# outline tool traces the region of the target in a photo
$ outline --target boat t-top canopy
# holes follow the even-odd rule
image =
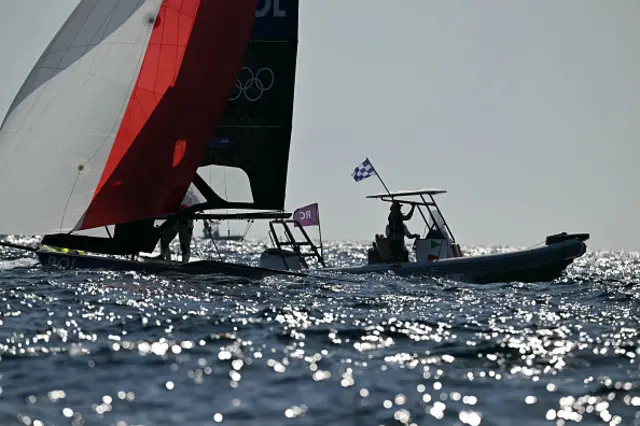
[[[438,189],[420,189],[418,190],[409,190],[387,193],[376,194],[367,196],[366,198],[379,199],[386,200],[384,199],[399,197],[406,197],[413,196],[428,195],[432,196],[434,195],[443,194],[447,192],[446,190]]]
[[[419,212],[423,219],[425,224],[429,230],[438,228],[437,222],[434,212],[436,212],[442,221],[442,226],[447,230],[454,242],[454,237],[439,208],[434,198],[435,195],[443,194],[448,191],[440,189],[419,189],[417,190],[408,190],[370,195],[365,197],[371,199],[376,199],[387,202],[396,202],[403,204],[411,205],[417,207]],[[402,199],[402,197],[413,197],[419,197],[419,200],[412,200]],[[430,216],[432,221],[430,224],[426,215]],[[424,207],[426,211],[422,211],[421,207]]]

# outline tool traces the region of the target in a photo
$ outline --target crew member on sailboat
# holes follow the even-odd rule
[[[161,248],[161,253],[159,258],[166,260],[171,260],[171,253],[169,245],[174,238],[178,235],[180,243],[180,247],[182,255],[181,261],[186,264],[190,259],[190,247],[192,239],[194,223],[192,218],[182,218],[176,222],[173,226],[169,226],[162,235],[160,240]],[[181,208],[187,208],[187,204],[182,204]]]
[[[171,260],[170,244],[177,234],[179,238],[183,264],[190,261],[190,247],[193,234],[194,222],[192,218],[180,218],[176,223],[171,226],[167,227],[161,236],[160,243],[161,254],[156,258],[167,260]],[[194,185],[190,185],[181,204],[180,209],[184,209],[195,205],[205,203],[206,199],[200,195]]]

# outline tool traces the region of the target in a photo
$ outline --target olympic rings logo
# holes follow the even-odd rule
[[[255,102],[261,98],[264,92],[268,91],[273,87],[275,80],[273,69],[266,67],[261,68],[255,73],[248,67],[245,66],[241,68],[240,73],[235,85],[234,92],[229,100],[233,101],[243,96],[248,102]]]

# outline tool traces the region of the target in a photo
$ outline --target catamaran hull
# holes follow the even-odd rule
[[[206,260],[187,263],[181,263],[153,260],[139,261],[81,254],[65,253],[43,250],[35,251],[43,268],[82,269],[98,269],[124,271],[136,271],[148,273],[163,273],[172,272],[196,275],[205,274],[221,274],[229,276],[256,279],[260,279],[268,276],[282,274],[280,271],[246,265]]]
[[[583,255],[586,251],[586,244],[576,239],[572,239],[541,247],[500,254],[451,258],[439,260],[428,263],[412,263],[374,264],[358,267],[328,268],[324,270],[330,271],[354,274],[363,274],[375,272],[392,272],[403,276],[416,275],[441,276],[467,282],[478,283],[511,282],[535,282],[550,281],[560,277],[564,270],[577,258]]]

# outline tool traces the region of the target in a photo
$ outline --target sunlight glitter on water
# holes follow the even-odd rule
[[[558,282],[533,284],[510,283],[479,286],[446,280],[402,279],[392,276],[368,276],[349,285],[325,279],[268,279],[256,282],[240,279],[159,277],[145,274],[92,272],[42,272],[35,268],[11,268],[0,273],[0,424],[146,424],[343,424],[410,425],[435,424],[485,425],[540,424],[640,424],[640,373],[637,364],[640,348],[639,280],[640,256],[624,253],[587,253]],[[345,264],[355,264],[365,249],[342,243],[327,250]],[[237,258],[254,256],[245,251]]]

